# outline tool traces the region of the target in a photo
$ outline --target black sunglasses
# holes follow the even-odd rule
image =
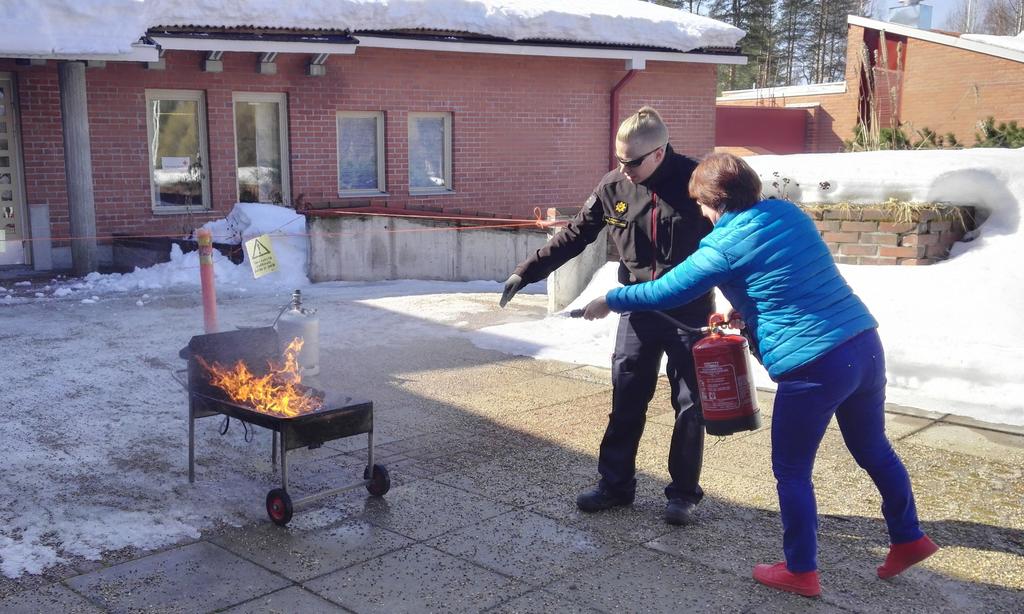
[[[654,153],[664,146],[658,146],[657,148],[631,160],[624,160],[615,155],[615,158],[619,164],[626,168],[635,168],[641,165],[647,157]]]

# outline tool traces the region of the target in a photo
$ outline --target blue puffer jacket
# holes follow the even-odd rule
[[[702,240],[697,251],[658,280],[611,290],[607,295],[608,305],[616,312],[639,310],[662,310],[685,304],[716,286],[743,317],[760,350],[762,361],[773,380],[816,359],[862,331],[877,327],[877,322],[840,274],[829,251],[810,218],[793,203],[769,198],[746,210],[723,214],[711,233]]]

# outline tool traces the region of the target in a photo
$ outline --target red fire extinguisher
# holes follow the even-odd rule
[[[747,430],[756,430],[761,425],[750,361],[749,343],[742,335],[725,333],[726,318],[717,312],[710,317],[705,337],[694,344],[692,349],[706,431],[710,435],[728,435]]]
[[[747,430],[755,430],[761,427],[760,414],[756,399],[756,394],[750,362],[749,344],[743,336],[724,332],[728,323],[722,313],[714,313],[709,318],[708,326],[700,328],[690,327],[660,311],[653,312],[681,330],[695,335],[702,334],[706,336],[695,343],[692,348],[706,432],[711,435],[724,436]],[[582,317],[585,309],[577,309],[564,314],[574,318]]]

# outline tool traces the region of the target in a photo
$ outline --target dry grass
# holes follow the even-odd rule
[[[882,203],[872,204],[853,204],[848,202],[832,203],[804,204],[798,205],[804,210],[810,212],[838,211],[847,219],[860,219],[853,212],[859,209],[870,209],[883,211],[884,220],[896,223],[916,223],[921,221],[923,212],[931,212],[931,216],[923,216],[926,218],[951,221],[965,229],[972,228],[974,220],[969,209],[938,203],[929,203],[907,202],[893,197]]]

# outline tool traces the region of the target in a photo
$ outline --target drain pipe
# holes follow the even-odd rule
[[[635,77],[637,73],[645,68],[645,60],[626,60],[627,73],[623,77],[612,89],[610,95],[610,138],[609,161],[609,168],[614,169],[617,165],[615,154],[615,141],[618,128],[619,106],[619,93],[622,88]]]

